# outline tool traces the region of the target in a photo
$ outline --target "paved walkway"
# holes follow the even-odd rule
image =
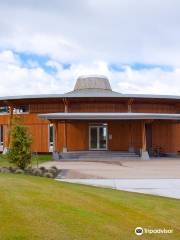
[[[161,159],[156,158],[147,161],[137,160],[121,160],[117,161],[111,160],[102,162],[102,161],[87,162],[79,161],[56,161],[47,162],[41,165],[48,167],[55,165],[57,167],[62,170],[59,176],[59,181],[63,181],[86,184],[103,187],[107,187],[128,191],[158,195],[180,199],[180,159],[161,158]]]
[[[74,183],[78,183],[96,186],[101,187],[106,187],[121,190],[133,192],[137,192],[141,193],[157,195],[174,198],[180,199],[180,179],[65,179],[61,180],[57,179],[60,181],[64,181]]]
[[[41,165],[49,167],[54,165],[60,169],[66,170],[64,175],[61,177],[68,178],[81,178],[86,179],[84,178],[99,179],[164,179],[162,178],[169,179],[180,179],[180,159],[168,159],[170,158],[160,159],[156,158],[151,160],[145,161],[141,160],[111,161],[100,162],[100,161],[95,162],[71,161],[52,161],[41,164]]]

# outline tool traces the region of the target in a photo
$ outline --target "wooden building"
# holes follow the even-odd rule
[[[170,154],[172,155],[179,154],[180,150],[180,96],[174,96],[150,95],[124,94],[112,91],[110,84],[107,78],[102,76],[86,76],[84,77],[79,77],[73,91],[63,94],[4,97],[0,97],[0,149],[2,152],[4,148],[9,146],[9,131],[11,127],[12,118],[17,115],[22,117],[24,124],[28,126],[33,138],[32,151],[41,153],[54,152],[93,151],[99,150],[110,151],[125,151],[140,153],[144,158],[148,157],[148,152],[150,155],[165,154]]]

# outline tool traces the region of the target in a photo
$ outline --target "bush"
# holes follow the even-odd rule
[[[16,117],[13,121],[13,126],[10,132],[10,149],[7,154],[7,158],[8,158],[10,162],[12,162],[18,166],[19,168],[24,169],[31,163],[31,146],[32,140],[30,135],[29,134],[27,127],[26,127],[21,124],[20,123],[21,119],[17,118]]]
[[[32,167],[28,166],[30,167],[28,167],[24,170],[26,174],[31,175],[33,171]]]
[[[44,171],[48,171],[47,170],[44,166],[39,167],[40,170],[44,172]]]
[[[17,169],[17,167],[13,166],[9,166],[9,169],[11,173],[14,173]]]
[[[56,166],[52,166],[51,168],[56,170],[57,172],[58,168]]]
[[[48,172],[54,175],[56,175],[57,172],[58,171],[53,168],[49,168],[51,169],[48,169]]]
[[[25,172],[30,174],[30,172],[31,174],[33,170],[32,167],[31,168],[30,166],[26,168],[25,171]]]
[[[44,173],[43,176],[49,178],[53,178],[54,177],[52,173],[48,172],[46,173]]]
[[[32,174],[35,176],[42,176],[42,170],[37,168],[35,169],[33,169]]]
[[[10,171],[8,168],[4,167],[3,166],[0,170],[1,173],[9,173]]]
[[[24,170],[20,169],[18,169],[14,172],[17,174],[24,174]]]

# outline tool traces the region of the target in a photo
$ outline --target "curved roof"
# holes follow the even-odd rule
[[[77,90],[92,89],[95,89],[108,90],[112,91],[109,81],[105,76],[97,75],[91,75],[89,76],[80,76],[77,80],[74,88],[75,92]]]
[[[45,99],[64,98],[100,98],[104,97],[111,98],[111,97],[116,98],[126,98],[145,99],[153,99],[180,100],[180,96],[172,95],[163,95],[137,94],[122,94],[117,92],[111,91],[105,91],[107,90],[101,91],[91,89],[89,92],[89,90],[73,91],[68,93],[62,94],[48,94],[28,95],[24,95],[8,96],[0,97],[0,101],[16,100],[35,99]]]

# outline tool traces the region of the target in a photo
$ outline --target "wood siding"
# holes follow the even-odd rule
[[[69,112],[126,112],[130,111],[134,112],[157,113],[180,113],[180,101],[147,99],[107,99],[94,99],[69,99],[65,101],[60,99],[32,100],[29,103],[28,100],[20,100],[19,105],[30,105],[30,114],[18,114],[23,118],[23,122],[29,129],[33,137],[32,151],[37,152],[49,152],[48,139],[48,126],[50,121],[41,119],[37,117],[38,113],[65,112],[65,102],[67,105],[66,110]],[[54,121],[55,127],[55,149],[58,151],[62,151],[63,147],[67,144],[67,149],[71,151],[89,150],[89,125],[93,121],[70,121],[66,123],[62,121]],[[136,150],[142,149],[142,121],[117,121],[106,121],[108,125],[108,148],[110,150],[120,150],[127,151],[131,146]],[[177,153],[180,149],[180,123],[173,121],[160,121],[154,120],[152,123],[152,145],[154,150],[159,146],[161,146],[163,152],[170,153]],[[4,146],[7,146],[8,142],[8,134],[10,119],[10,114],[0,114],[0,125],[4,126],[3,130]],[[9,107],[18,106],[18,100],[15,102],[9,102]],[[65,143],[65,132],[66,134],[66,144]],[[112,139],[109,136],[111,133]],[[104,121],[98,121],[103,123]]]
[[[175,153],[179,151],[180,151],[180,123],[176,123],[165,121],[157,121],[152,124],[153,129],[152,130],[152,137],[153,149],[156,149],[157,147],[161,147],[162,152],[169,153]]]
[[[108,135],[107,139],[108,143],[108,150],[115,151],[128,151],[129,147],[132,145],[137,152],[141,147],[141,122],[139,121],[133,121],[135,122],[127,121],[119,121],[115,120],[117,121],[99,121],[95,123],[91,121],[75,121],[67,122],[67,147],[68,151],[84,151],[89,150],[89,126],[92,125],[98,125],[101,123],[107,123],[108,125]],[[58,138],[57,151],[62,151],[63,147],[66,145],[65,142],[64,132],[65,130],[65,123],[61,121],[58,125]],[[131,136],[129,132],[129,127],[131,123],[133,127],[131,134]],[[111,139],[110,137],[111,134]]]
[[[48,129],[49,121],[47,120],[43,120],[39,118],[38,118],[36,114],[19,114],[18,117],[19,115],[22,119],[22,123],[28,127],[29,128],[29,132],[31,133],[33,141],[32,146],[32,151],[35,152],[47,152],[49,151],[48,142]],[[8,143],[8,137],[9,127],[10,115],[0,115],[0,125],[3,125],[3,139],[3,145],[7,147]],[[18,115],[13,115],[13,117],[17,116]]]
[[[149,113],[147,112],[152,113],[176,113],[176,108],[175,106],[171,104],[167,104],[166,102],[166,104],[154,103],[155,104],[149,103],[135,103],[133,104],[132,105],[132,112],[140,112]]]
[[[113,103],[105,102],[92,102],[92,101],[88,103],[83,102],[85,103],[70,103],[68,106],[68,111],[71,112],[127,112],[127,103],[121,103],[117,102]]]
[[[30,113],[47,113],[62,112],[64,111],[64,107],[63,103],[45,103],[47,104],[41,103],[43,104],[31,104],[30,107]]]

